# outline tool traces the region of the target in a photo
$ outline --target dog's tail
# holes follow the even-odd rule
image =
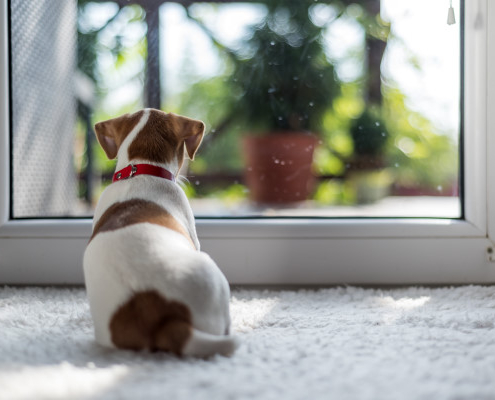
[[[217,354],[225,356],[229,356],[233,354],[239,345],[239,341],[232,335],[214,335],[194,329],[193,328],[191,336],[183,349],[182,354],[187,356],[202,357],[208,357]]]
[[[114,345],[118,348],[137,350],[148,349],[154,351],[166,351],[181,355],[201,357],[206,357],[218,354],[227,356],[232,354],[238,346],[238,342],[234,337],[227,335],[213,335],[198,330],[194,328],[190,311],[184,304],[176,301],[169,301],[154,290],[135,293],[131,299],[120,307],[113,316],[110,323],[111,339]]]

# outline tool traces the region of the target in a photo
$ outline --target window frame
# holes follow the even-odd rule
[[[495,181],[495,159],[487,156],[495,152],[495,139],[491,133],[495,128],[495,107],[495,39],[495,16],[495,4],[484,0],[480,3],[465,1],[464,8],[464,132],[466,138],[462,152],[463,162],[464,219],[391,219],[385,218],[351,219],[225,219],[205,218],[196,220],[201,247],[213,257],[232,284],[317,285],[346,284],[434,284],[495,283],[495,186],[487,183]],[[8,0],[0,0],[0,52],[3,56],[0,66],[0,117],[0,284],[83,284],[82,260],[84,250],[91,233],[91,219],[12,219],[10,213],[11,196],[10,177],[10,132]],[[483,25],[475,29],[474,21],[478,12],[485,17]]]

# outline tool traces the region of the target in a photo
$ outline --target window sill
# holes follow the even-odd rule
[[[199,238],[217,239],[226,238],[248,239],[267,238],[284,238],[303,239],[318,238],[322,239],[357,238],[390,238],[475,237],[486,237],[483,231],[471,223],[456,219],[385,219],[381,218],[351,219],[321,219],[305,218],[293,219],[273,218],[228,219],[203,218],[197,219],[196,224]],[[10,220],[0,227],[0,238],[74,238],[89,239],[92,227],[92,219],[39,219],[35,220]]]

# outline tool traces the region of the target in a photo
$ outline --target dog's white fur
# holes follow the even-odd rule
[[[230,322],[229,309],[230,292],[228,282],[213,260],[205,253],[200,251],[200,246],[196,232],[193,214],[186,196],[176,182],[152,176],[141,175],[109,185],[102,194],[95,211],[93,227],[109,207],[116,203],[132,199],[144,199],[158,204],[185,228],[196,248],[192,248],[191,243],[184,235],[165,227],[148,223],[141,223],[127,226],[120,229],[98,233],[89,243],[84,255],[84,272],[91,312],[94,323],[96,341],[105,346],[114,347],[111,337],[109,323],[116,310],[136,293],[152,289],[157,291],[167,299],[177,301],[187,306],[191,312],[193,324],[193,334],[181,353],[186,355],[205,356],[216,353],[229,354],[236,348],[236,341],[229,333]],[[118,151],[117,171],[131,163],[145,162],[163,167],[177,175],[180,161],[175,157],[167,166],[144,160],[128,160],[127,149],[147,124],[150,110],[146,109],[138,123],[122,143]]]

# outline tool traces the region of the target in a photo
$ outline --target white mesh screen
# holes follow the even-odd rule
[[[11,51],[13,147],[13,217],[29,217],[58,216],[72,214],[76,205],[76,183],[72,157],[72,148],[76,116],[76,106],[72,82],[76,59],[76,23],[77,13],[76,2],[72,0],[11,0]]]

